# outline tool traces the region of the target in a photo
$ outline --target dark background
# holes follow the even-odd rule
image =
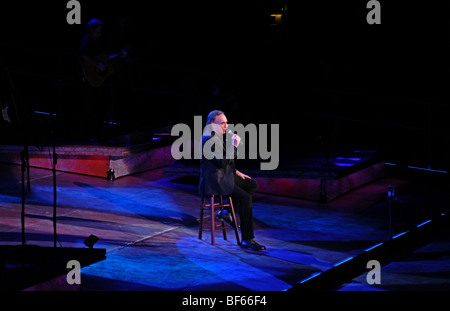
[[[80,1],[82,25],[67,25],[67,1],[32,1],[1,4],[0,19],[2,52],[0,62],[7,64],[12,76],[22,123],[31,128],[45,126],[45,121],[36,120],[35,110],[58,114],[58,121],[51,125],[68,138],[73,134],[71,130],[80,117],[80,101],[77,51],[88,20],[96,17],[105,23],[103,42],[108,53],[114,54],[125,48],[129,49],[129,56],[117,66],[115,75],[105,88],[106,106],[114,109],[111,118],[122,131],[141,131],[169,126],[181,122],[192,122],[194,114],[206,116],[211,109],[224,109],[231,123],[278,123],[280,127],[282,153],[302,152],[307,145],[337,148],[362,148],[387,151],[389,161],[448,171],[449,148],[448,121],[449,44],[448,4],[436,1],[381,1],[381,25],[367,25],[367,1],[312,1],[308,3],[288,1],[135,1]],[[270,14],[283,14],[281,23],[277,24]]]

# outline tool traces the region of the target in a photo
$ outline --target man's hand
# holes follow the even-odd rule
[[[235,133],[232,137],[232,144],[236,147],[238,147],[241,141],[241,138],[236,134]]]
[[[96,64],[96,68],[97,72],[101,73],[105,71],[106,70],[106,66],[103,63],[99,62],[97,63]]]
[[[245,178],[252,179],[251,177],[247,175],[240,172],[241,171],[236,170],[236,175],[242,178],[243,179],[247,179]]]

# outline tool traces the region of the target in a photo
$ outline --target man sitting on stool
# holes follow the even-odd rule
[[[230,195],[238,210],[240,218],[242,240],[241,247],[246,249],[250,248],[254,250],[265,250],[265,246],[259,244],[254,240],[252,198],[258,187],[257,182],[250,177],[236,170],[234,159],[237,153],[237,147],[242,139],[236,134],[227,133],[228,121],[224,113],[218,110],[214,110],[209,113],[206,123],[208,127],[202,136],[202,148],[209,139],[214,140],[211,146],[218,146],[223,150],[211,150],[216,154],[224,155],[221,157],[214,157],[211,159],[206,159],[203,151],[200,163],[200,174],[199,191],[201,195]],[[229,213],[219,212],[218,218],[229,224],[233,222]],[[231,144],[226,145],[227,134],[230,136]]]

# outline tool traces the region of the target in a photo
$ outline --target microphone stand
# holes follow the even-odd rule
[[[25,171],[29,171],[29,163],[28,144],[24,144],[24,149],[25,150],[20,153],[21,159],[21,180],[22,190],[21,219],[22,243],[23,248],[26,244],[25,233],[25,208],[26,194],[27,190],[25,184]],[[28,182],[27,188],[30,189],[30,185]]]
[[[53,179],[53,220],[54,240],[54,248],[56,248],[57,244],[57,212],[56,214],[57,208],[57,196],[56,175],[56,167],[58,156],[55,149],[55,144],[53,141],[53,159],[52,163]]]

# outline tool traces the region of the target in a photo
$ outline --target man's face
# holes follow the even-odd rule
[[[101,37],[103,29],[103,27],[104,26],[100,25],[99,26],[95,28],[95,29],[92,33],[92,38],[95,40],[99,39]]]
[[[220,115],[215,116],[215,118],[213,122],[212,123],[219,126],[221,128],[222,132],[222,134],[225,134],[228,126],[228,121],[225,115],[224,114],[220,114]]]

